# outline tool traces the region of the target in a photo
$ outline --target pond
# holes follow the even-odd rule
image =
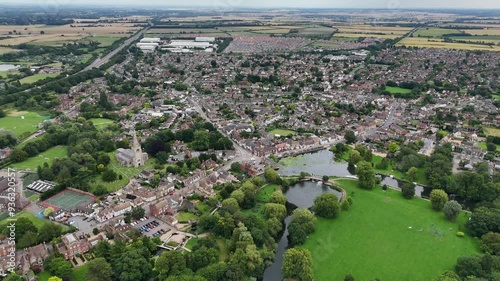
[[[0,71],[6,71],[13,70],[19,68],[19,65],[5,64],[0,64]]]
[[[306,181],[291,186],[284,194],[287,198],[287,202],[299,208],[311,208],[316,197],[324,193],[330,193],[334,194],[341,199],[342,193],[318,182]],[[288,226],[290,222],[291,216],[288,216],[285,220],[285,229],[278,243],[278,247],[276,251],[273,264],[265,270],[263,280],[266,281],[282,280],[281,269],[283,262],[283,256],[288,246]]]
[[[354,171],[350,169],[348,163],[342,160],[338,161],[335,160],[335,156],[330,150],[322,150],[319,151],[281,159],[279,163],[280,167],[279,174],[283,176],[299,175],[302,172],[306,172],[319,178],[325,175],[329,176],[346,177],[354,176]],[[380,185],[386,185],[394,188],[399,189],[400,183],[395,179],[388,176],[381,176],[382,181]],[[415,196],[419,197],[424,196],[431,191],[417,184],[415,192]]]

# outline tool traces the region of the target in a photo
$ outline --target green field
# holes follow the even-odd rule
[[[122,175],[122,180],[118,179],[113,182],[106,182],[102,181],[101,176],[97,176],[90,180],[91,191],[98,185],[100,184],[106,187],[110,193],[111,192],[115,191],[125,186],[129,182],[129,178],[137,175],[146,169],[150,169],[154,167],[155,160],[150,158],[146,162],[144,166],[140,167],[126,167],[121,165],[116,159],[116,151],[108,153],[111,159],[111,161],[108,167],[113,169],[118,175]]]
[[[116,41],[122,38],[122,37],[103,36],[89,36],[91,37],[87,37],[79,41],[87,42],[92,41],[97,41],[99,44],[100,42],[99,47],[106,47],[110,46]]]
[[[74,268],[70,276],[70,281],[86,281],[86,279],[85,275],[88,270],[88,266],[85,263],[85,265],[78,267]],[[38,280],[41,281],[46,281],[53,275],[49,272],[45,271],[38,274]]]
[[[193,247],[197,244],[199,239],[197,238],[191,238],[185,245],[186,248],[192,250]]]
[[[102,118],[90,118],[92,119],[87,120],[92,122],[96,128],[101,129],[103,129],[108,126],[114,123],[114,121],[110,119]]]
[[[386,91],[387,91],[393,94],[408,94],[412,92],[412,90],[398,87],[393,87],[387,86],[385,87]]]
[[[454,34],[463,33],[459,30],[455,29],[432,28],[420,28],[412,35],[415,37],[442,37],[443,35],[450,34]]]
[[[191,220],[198,220],[199,218],[199,217],[191,213],[187,212],[179,212],[176,217],[179,222],[181,223],[185,223]]]
[[[500,129],[491,127],[485,127],[484,130],[487,135],[495,136],[500,137]],[[0,120],[2,120],[1,118]]]
[[[22,211],[15,214],[14,219],[25,218],[29,219],[35,226],[38,229],[47,223],[51,223],[49,221],[42,219],[27,211]],[[3,225],[8,223],[7,218],[3,220],[0,220],[0,225]],[[67,229],[66,225],[62,227],[65,229]]]
[[[485,142],[479,142],[478,141],[477,146],[480,148],[486,151],[487,150],[487,146]],[[500,152],[500,147],[498,144],[496,147],[496,151],[499,152]]]
[[[54,73],[50,74],[37,74],[20,79],[19,82],[22,84],[29,84],[48,78],[56,77],[60,74],[58,73]]]
[[[38,166],[43,166],[44,162],[47,162],[50,166],[54,159],[61,158],[65,158],[67,155],[67,148],[64,146],[58,146],[49,149],[46,151],[41,153],[37,156],[32,157],[22,162],[10,165],[10,167],[22,170],[36,170]]]
[[[256,200],[260,202],[268,202],[270,198],[270,195],[277,190],[278,190],[278,185],[274,184],[270,184],[263,187],[258,191],[257,195]]]
[[[275,135],[285,136],[286,137],[291,136],[295,134],[295,131],[291,130],[283,129],[275,129],[271,131],[268,133],[274,136]]]
[[[48,116],[42,116],[36,112],[20,111],[8,111],[6,117],[0,118],[0,128],[13,132],[17,137],[24,133],[33,133],[37,131],[39,123],[49,118]]]
[[[384,193],[380,186],[371,191],[364,190],[357,188],[357,182],[348,180],[338,180],[347,193],[352,195],[354,202],[350,210],[341,213],[339,217],[333,220],[318,218],[317,230],[308,237],[307,241],[303,246],[311,251],[313,258],[313,267],[316,281],[342,280],[348,274],[352,274],[356,280],[370,280],[376,278],[383,280],[401,280],[426,281],[431,280],[446,270],[453,270],[457,257],[468,255],[479,252],[478,243],[469,236],[461,238],[456,236],[456,232],[464,229],[464,224],[468,216],[463,212],[456,222],[450,222],[445,219],[443,213],[433,211],[428,201],[416,198],[409,200],[404,199],[398,191],[388,190]]]

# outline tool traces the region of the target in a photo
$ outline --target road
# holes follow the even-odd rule
[[[133,42],[141,37],[149,28],[149,27],[146,28],[138,32],[133,36],[128,39],[124,42],[118,47],[114,50],[109,53],[105,56],[101,58],[98,58],[93,62],[81,71],[87,71],[92,69],[93,68],[98,68],[109,61],[111,58],[123,49],[128,46]]]
[[[380,128],[382,129],[386,129],[390,127],[391,124],[395,121],[395,117],[394,116],[400,104],[397,102],[393,102],[395,103],[391,104],[391,108],[389,109],[389,113],[384,123]],[[368,130],[363,134],[365,137],[368,137],[376,132],[378,128],[374,129]]]

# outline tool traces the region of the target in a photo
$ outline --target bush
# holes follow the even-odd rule
[[[414,197],[415,193],[415,184],[414,184],[410,182],[404,182],[402,185],[401,190],[402,194],[405,199],[410,199]]]
[[[465,236],[464,232],[459,231],[455,234],[459,237],[464,237]]]
[[[341,205],[341,209],[344,211],[347,211],[350,207],[350,205],[348,201],[346,200],[344,200]]]

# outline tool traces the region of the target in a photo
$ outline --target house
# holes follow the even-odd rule
[[[160,217],[166,214],[171,216],[175,214],[176,213],[174,209],[172,209],[170,205],[166,199],[162,200],[152,204],[149,206],[150,212],[151,215],[155,217]]]
[[[98,222],[102,222],[117,216],[119,216],[131,211],[132,209],[132,203],[128,202],[124,202],[117,205],[113,207],[109,207],[102,210],[98,213],[95,217]]]
[[[55,245],[56,249],[60,253],[64,256],[66,260],[70,260],[74,258],[78,254],[82,254],[87,253],[90,249],[91,245],[87,239],[84,235],[78,236],[74,233],[63,235],[61,243]]]

